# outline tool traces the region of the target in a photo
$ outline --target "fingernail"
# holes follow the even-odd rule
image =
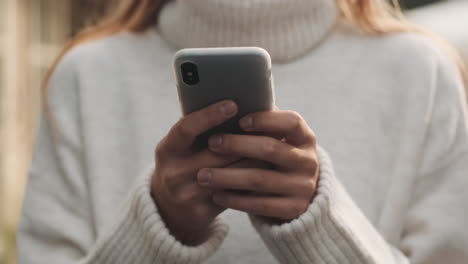
[[[240,126],[244,129],[246,129],[252,127],[253,123],[253,118],[249,116],[247,117],[245,117],[240,120]]]
[[[210,170],[206,169],[201,169],[197,176],[199,184],[202,185],[209,185],[210,181],[212,177],[212,172]]]
[[[218,135],[214,135],[216,136],[212,136],[209,140],[209,146],[213,148],[217,148],[217,147],[221,146],[222,142],[223,144],[223,140],[222,136]]]
[[[236,110],[236,105],[231,101],[230,101],[221,105],[220,110],[223,115],[227,116],[231,116]]]

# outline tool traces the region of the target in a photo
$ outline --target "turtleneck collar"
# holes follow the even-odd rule
[[[210,47],[241,46],[257,46],[265,48],[271,55],[274,62],[284,62],[302,56],[314,48],[327,34],[337,21],[338,11],[335,0],[176,0],[168,3],[161,11],[158,24],[159,30],[165,39],[179,48]]]

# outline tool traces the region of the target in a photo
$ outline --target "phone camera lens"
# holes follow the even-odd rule
[[[190,85],[194,85],[198,83],[199,83],[199,78],[198,69],[196,65],[192,63],[188,62],[187,63],[183,63],[181,66],[181,70],[183,80],[186,84]]]

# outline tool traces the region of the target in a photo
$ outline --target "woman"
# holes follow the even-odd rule
[[[467,201],[468,137],[467,110],[462,80],[456,65],[431,40],[410,30],[386,11],[384,1],[280,0],[178,0],[165,3],[154,0],[128,0],[110,20],[82,34],[71,44],[53,72],[46,91],[48,114],[44,114],[37,142],[18,235],[20,263],[275,263],[410,263],[415,264],[464,263],[468,261]],[[248,115],[239,122],[244,129],[257,135],[214,135],[207,149],[194,153],[190,147],[196,135],[236,115],[236,102],[223,101],[180,119],[171,64],[173,52],[184,47],[243,46],[250,45],[265,47],[273,57],[278,110]],[[264,169],[257,160],[275,164],[275,169]],[[272,133],[283,136],[283,140],[264,136]]]

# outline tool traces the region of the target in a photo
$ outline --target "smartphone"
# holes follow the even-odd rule
[[[255,112],[272,110],[275,103],[272,72],[272,65],[270,55],[264,49],[256,47],[236,47],[234,48],[208,48],[184,49],[177,52],[174,58],[174,62],[179,100],[181,105],[182,113],[186,115],[223,100],[234,100],[238,106],[238,112],[236,116],[217,127],[206,132],[198,138],[196,145],[200,147],[206,146],[208,137],[217,133],[230,133],[239,134],[243,133],[238,124],[239,119],[248,114]]]

